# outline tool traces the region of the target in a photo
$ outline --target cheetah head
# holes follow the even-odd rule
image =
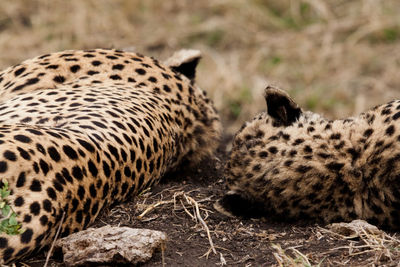
[[[229,216],[236,215],[244,217],[256,217],[263,212],[264,205],[257,202],[259,201],[252,196],[257,194],[248,195],[249,191],[244,190],[244,183],[246,183],[246,175],[250,175],[259,176],[255,170],[253,173],[244,173],[251,161],[261,153],[269,153],[260,151],[260,147],[267,147],[268,143],[279,139],[286,132],[296,132],[295,130],[300,124],[323,119],[320,115],[308,111],[304,112],[285,91],[273,86],[268,86],[265,90],[264,95],[267,107],[265,111],[259,114],[255,117],[250,122],[246,122],[236,134],[233,141],[233,145],[230,157],[225,167],[225,174],[226,180],[229,190],[223,198],[216,203],[214,207],[219,211]],[[276,160],[279,160],[280,155],[276,155]],[[277,153],[273,151],[270,153]]]

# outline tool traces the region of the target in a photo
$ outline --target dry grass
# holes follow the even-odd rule
[[[369,224],[364,221],[359,221],[357,220],[350,223],[335,223],[328,225],[328,229],[320,228],[319,229],[322,234],[328,234],[334,236],[339,239],[343,239],[348,240],[348,245],[336,247],[330,250],[340,250],[350,258],[365,254],[365,258],[363,264],[369,266],[376,266],[386,264],[391,264],[398,261],[400,257],[400,241],[395,234],[390,235],[374,226]]]
[[[168,1],[146,0],[89,0],[85,1],[37,0],[16,0],[3,3],[0,7],[0,67],[5,67],[36,55],[56,50],[101,47],[114,47],[136,49],[144,53],[163,58],[182,47],[197,48],[204,52],[204,59],[199,68],[199,84],[210,93],[227,124],[229,132],[235,131],[239,124],[264,108],[261,92],[268,83],[273,82],[287,89],[303,107],[326,114],[330,117],[341,117],[358,113],[372,106],[400,96],[399,89],[400,77],[397,73],[400,62],[400,48],[399,44],[400,30],[400,2],[396,0],[360,0],[356,1],[338,0],[321,1],[315,0],[250,0]]]
[[[282,249],[280,245],[278,244],[274,244],[270,246],[277,252],[274,252],[273,254],[277,262],[279,267],[293,266],[312,267],[314,266],[317,267],[321,266],[322,261],[316,265],[313,265],[310,261],[309,257],[300,252],[299,250],[294,247],[289,248],[288,250],[290,250],[294,256],[289,255],[286,250]]]
[[[184,191],[178,190],[173,193],[172,199],[168,200],[160,200],[154,203],[145,205],[147,204],[142,203],[137,206],[139,210],[145,208],[143,212],[136,218],[142,220],[146,220],[145,216],[150,212],[159,206],[164,205],[171,205],[174,211],[181,209],[183,209],[188,216],[194,221],[202,226],[207,235],[209,241],[210,247],[208,251],[204,254],[208,259],[208,255],[212,252],[217,255],[217,252],[213,242],[209,228],[207,224],[200,211],[204,212],[207,218],[209,210],[200,207],[199,202],[210,201],[209,197],[203,200],[197,201],[192,197],[190,196],[190,192],[185,193]],[[220,252],[221,262],[225,262],[222,254]],[[145,197],[144,200],[148,200]],[[189,211],[191,208],[192,212]]]
[[[276,266],[301,266],[305,267],[318,266],[397,266],[400,258],[400,241],[395,234],[389,234],[363,221],[356,220],[350,223],[336,223],[329,225],[325,228],[317,227],[313,228],[314,235],[318,240],[323,239],[330,240],[331,243],[336,245],[332,247],[327,246],[314,251],[308,247],[309,243],[295,245],[285,242],[271,244],[272,252],[277,263]],[[339,240],[344,245],[338,245]]]

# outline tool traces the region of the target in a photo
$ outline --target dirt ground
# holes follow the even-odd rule
[[[294,224],[290,224],[271,221],[266,218],[260,219],[247,219],[231,218],[219,213],[213,208],[213,204],[224,193],[223,166],[227,158],[227,147],[231,141],[231,137],[226,135],[214,158],[206,159],[197,168],[181,170],[169,174],[149,192],[144,193],[135,199],[103,211],[92,227],[100,227],[105,225],[120,226],[128,226],[134,228],[143,228],[162,231],[169,235],[164,251],[157,250],[151,260],[140,265],[141,267],[162,266],[164,261],[165,266],[317,266],[397,266],[400,259],[399,242],[396,238],[396,233],[389,233],[386,240],[379,239],[345,238],[329,231],[325,226],[301,222]],[[200,222],[194,218],[194,207],[185,199],[193,199],[199,206],[200,214],[209,229],[211,239],[217,253],[212,251],[206,231]],[[43,266],[46,256],[44,252],[31,259],[21,262],[16,266]],[[50,261],[49,266],[63,267],[62,258],[62,253],[56,252]]]

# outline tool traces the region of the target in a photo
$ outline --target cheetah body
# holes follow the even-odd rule
[[[200,55],[195,54],[167,66],[154,59],[137,54],[117,50],[97,49],[84,51],[68,51],[44,55],[7,69],[0,74],[0,178],[8,180],[11,191],[9,202],[18,215],[17,219],[25,231],[19,235],[0,234],[0,259],[7,262],[20,258],[40,249],[51,242],[60,223],[62,236],[81,230],[93,222],[101,209],[111,204],[129,199],[143,190],[157,182],[164,173],[174,168],[184,160],[194,164],[206,156],[211,154],[216,146],[220,131],[220,123],[214,107],[203,91],[194,84],[194,70]],[[65,219],[61,221],[64,212]]]
[[[380,226],[395,229],[400,229],[400,100],[394,101],[374,108],[356,117],[339,120],[328,120],[315,113],[302,111],[297,105],[284,91],[268,86],[265,95],[268,111],[262,113],[244,125],[234,138],[232,151],[226,167],[225,173],[227,185],[230,190],[220,202],[225,211],[244,216],[266,216],[287,220],[312,220],[324,223],[344,220],[363,219]]]

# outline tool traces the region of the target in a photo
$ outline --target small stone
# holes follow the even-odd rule
[[[376,235],[380,235],[384,233],[375,226],[370,224],[367,222],[363,220],[353,220],[352,222],[348,223],[333,223],[328,225],[327,228],[331,230],[331,231],[344,236],[348,238],[355,238],[359,237],[366,232],[370,234]]]
[[[70,235],[57,241],[55,246],[62,248],[64,256],[64,263],[68,266],[72,266],[88,264],[120,263],[125,264],[136,264],[146,262],[151,258],[154,251],[159,248],[163,249],[167,238],[166,234],[162,232],[146,229],[135,229],[127,227],[119,227],[106,226],[99,228],[91,228]]]

